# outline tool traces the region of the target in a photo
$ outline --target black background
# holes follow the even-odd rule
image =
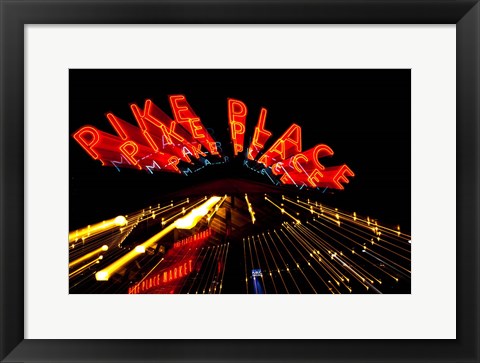
[[[324,165],[331,166],[345,163],[356,173],[344,190],[318,194],[317,199],[335,207],[373,217],[388,225],[400,224],[405,232],[410,230],[411,184],[411,111],[410,70],[204,70],[167,69],[163,70],[76,70],[70,70],[70,135],[81,127],[89,124],[103,131],[116,134],[104,114],[111,112],[136,126],[129,104],[136,103],[143,108],[144,99],[150,98],[154,103],[172,117],[167,95],[183,94],[207,128],[213,130],[212,136],[222,143],[223,155],[232,156],[228,127],[227,98],[241,99],[248,107],[247,134],[251,136],[262,106],[268,110],[265,128],[273,133],[267,144],[268,148],[293,122],[301,126],[303,151],[322,143],[331,147],[335,154],[330,158],[321,159]],[[70,137],[70,230],[120,214],[129,213],[160,201],[170,192],[187,188],[198,182],[233,175],[249,175],[248,170],[241,166],[243,155],[226,167],[209,167],[196,175],[188,177],[166,173],[151,174],[144,171],[122,169],[121,173],[112,167],[102,167],[99,161],[94,160]],[[264,183],[271,183],[265,176]]]

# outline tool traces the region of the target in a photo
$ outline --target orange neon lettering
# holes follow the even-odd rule
[[[228,115],[230,127],[231,138],[233,143],[233,149],[235,157],[238,153],[243,151],[244,136],[246,129],[245,125],[246,123],[247,108],[245,104],[238,100],[232,99],[228,99]]]
[[[209,149],[211,154],[214,155],[219,155],[219,153],[217,148],[217,144],[214,140],[213,142],[208,142]]]
[[[206,155],[205,153],[201,151],[201,146],[203,145],[199,144],[195,145],[196,144],[191,144],[192,146],[192,150],[194,157],[198,159],[200,156],[201,155],[205,157]]]
[[[301,141],[301,127],[293,123],[276,142],[272,146],[258,161],[266,166],[269,166],[279,159],[281,159],[277,161],[285,160],[285,158],[290,156],[301,151],[302,146]],[[278,155],[275,159],[275,155]]]
[[[175,121],[171,121],[173,122],[170,125],[170,129],[165,128],[165,137],[169,143],[173,144],[172,137],[182,143],[186,140],[182,137],[175,131],[177,124]]]
[[[169,99],[170,103],[172,111],[173,111],[174,117],[177,121],[188,121],[190,117],[187,115],[185,116],[182,114],[189,111],[189,109],[187,106],[178,104],[181,102],[184,103],[186,102],[185,96],[181,95],[173,95],[169,97]]]
[[[163,274],[163,282],[168,282],[168,277],[167,272],[166,270]]]
[[[323,174],[318,169],[314,169],[307,179],[307,180],[312,187],[317,187],[317,184],[314,182],[320,182],[320,181],[323,176]]]
[[[122,139],[125,140],[127,139],[127,135],[125,131],[122,127],[119,121],[116,116],[111,113],[109,113],[106,115],[112,126],[113,126],[115,130]]]
[[[175,156],[171,156],[168,160],[168,165],[169,165],[179,172],[181,172],[180,171],[177,166],[179,164],[180,160],[179,158]]]
[[[293,184],[297,185],[297,184],[290,174],[287,172],[285,172],[280,179],[280,181],[284,184]]]
[[[189,122],[191,126],[192,132],[192,136],[196,138],[197,139],[202,138],[206,138],[206,135],[205,135],[203,126],[199,118],[194,118],[196,119],[190,119]],[[200,125],[198,124],[196,123],[200,123]]]
[[[355,175],[351,169],[345,164],[343,165],[342,165],[337,173],[333,178],[333,182],[337,185],[339,189],[344,189],[343,185],[339,182],[349,183],[349,179],[345,176],[349,176],[353,177]]]
[[[134,116],[142,131],[144,136],[150,145],[155,151],[156,151],[160,150],[157,144],[153,139],[148,130],[147,125],[145,122],[147,113],[148,106],[147,106],[150,101],[151,100],[147,100],[146,99],[143,114],[139,107],[135,104],[131,104],[130,107]],[[154,123],[157,127],[161,128],[162,127],[158,123]]]
[[[285,168],[284,170],[283,162],[280,162],[276,163],[271,166],[271,170],[273,175],[280,175],[285,173]]]
[[[309,161],[308,157],[303,154],[298,154],[294,156],[293,156],[291,160],[291,165],[293,165],[293,167],[297,172],[301,172],[303,171],[300,165],[299,159],[301,159],[307,162]]]
[[[250,160],[254,160],[260,151],[264,148],[265,144],[272,134],[272,133],[264,129],[267,112],[268,109],[262,108],[260,113],[259,118],[257,125],[254,130],[254,135],[250,146],[248,152],[248,157]]]
[[[143,113],[137,105],[133,104],[130,106],[135,118],[137,122],[141,128],[146,138],[154,149],[156,152],[159,148],[158,144],[154,140],[151,133],[154,130],[149,129],[146,122],[148,121],[151,124],[155,126],[160,130],[161,134],[154,136],[160,137],[164,137],[167,144],[174,145],[172,138],[176,139],[181,143],[186,140],[176,132],[176,122],[171,120],[169,127],[163,123],[158,119],[152,115],[152,108],[155,106],[151,100],[147,99],[145,102]],[[161,112],[157,109],[157,113]]]
[[[98,159],[98,154],[93,151],[92,149],[98,142],[100,138],[98,130],[93,127],[89,126],[85,126],[78,130],[73,136],[75,139],[93,159]]]
[[[137,154],[138,150],[138,145],[132,141],[128,141],[126,142],[120,146],[120,149],[125,157],[134,165],[137,165],[137,160],[133,157]]]
[[[290,146],[294,146],[297,152],[301,152],[301,129],[299,125],[294,124],[290,126],[290,127],[271,148],[269,151],[272,153],[276,153],[280,155],[281,160],[284,160],[287,156],[287,152],[290,148]],[[287,145],[287,142],[291,144],[292,145]]]

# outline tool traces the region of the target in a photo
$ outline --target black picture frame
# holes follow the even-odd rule
[[[367,362],[479,362],[479,224],[479,193],[480,7],[478,0],[404,1],[305,1],[284,0],[280,1],[164,1],[132,0],[70,1],[66,0],[36,1],[1,0],[1,93],[0,224],[1,289],[0,294],[0,360],[7,362],[87,362],[186,361],[271,362],[278,361]],[[32,340],[24,339],[24,156],[24,39],[24,24],[68,24],[77,24],[236,23],[259,24],[319,23],[332,24],[456,24],[457,96],[456,154],[457,240],[457,339],[449,340]]]

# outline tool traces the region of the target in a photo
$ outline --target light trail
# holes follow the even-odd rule
[[[272,236],[271,236],[270,232],[267,232],[267,234],[271,240],[273,245],[277,251],[277,252],[281,259],[286,269],[286,270],[291,278],[299,293],[301,293],[301,291],[296,282],[288,266],[288,265],[283,258],[283,257],[275,243]],[[274,231],[275,233],[275,230]]]
[[[300,265],[290,252],[288,248],[285,245],[282,239],[275,229],[274,232],[279,239],[281,243],[284,247],[287,252],[294,262],[298,270],[304,277],[307,282],[313,290],[316,295],[317,293],[317,292],[313,285],[312,285],[310,281],[305,274],[300,266]],[[279,230],[282,231],[282,230],[283,229]]]
[[[245,276],[246,292],[248,295],[248,274],[246,253],[245,238],[243,238],[243,247],[244,253],[245,271]]]
[[[351,252],[353,254],[358,258],[362,259],[362,260],[379,270],[383,273],[395,280],[397,280],[396,277],[381,269],[381,268],[371,261],[363,257],[361,254],[357,253],[352,249]],[[343,244],[331,236],[329,236],[333,241],[342,246],[343,246]],[[324,233],[323,231],[319,229],[312,225],[312,227],[318,230],[319,232]],[[377,280],[381,285],[381,280],[376,278],[372,275],[373,278]],[[307,221],[307,225],[311,225],[308,223]]]
[[[359,243],[345,235],[337,231],[336,232],[341,235],[345,238],[350,240],[352,242],[356,244],[362,248],[363,249],[367,249],[366,245],[365,244],[363,245],[360,243]],[[322,223],[321,223],[314,219],[313,221],[326,227],[331,229],[331,228],[327,226]],[[406,270],[409,274],[410,272],[409,270],[402,267],[401,268]],[[390,260],[385,257],[384,258],[393,263],[395,263],[394,262]],[[371,243],[371,241],[366,241],[369,243]],[[399,267],[401,266],[399,265],[398,265]]]
[[[334,265],[329,262],[330,256],[321,255],[317,249],[317,254],[322,257],[318,262],[325,271],[335,282],[339,287],[343,283],[349,290],[349,286],[345,284],[345,280],[349,279],[341,273]],[[316,242],[317,247],[325,251],[329,255],[332,253],[328,248],[328,244],[326,247],[321,240],[316,238],[310,239],[311,242]],[[306,239],[300,237],[300,240],[307,245],[313,250],[316,250]]]
[[[264,233],[262,233],[262,235],[264,239],[271,256],[274,262],[276,269],[277,272],[280,277],[281,280],[287,293],[288,295],[289,293],[289,292],[282,275],[279,267],[277,263],[274,255],[271,250],[267,240]]]
[[[107,230],[120,227],[126,225],[127,221],[124,216],[117,216],[117,217],[101,222],[92,225],[88,225],[87,227],[69,233],[69,242],[73,243],[79,240],[96,235]]]
[[[199,220],[205,216],[208,212],[220,199],[220,197],[211,197],[200,206],[192,210],[186,216],[176,220],[175,222],[169,225],[161,231],[141,244],[144,248],[146,250],[176,228],[183,229],[191,229],[197,224]],[[138,255],[142,253],[135,250],[132,250],[107,267],[96,273],[95,278],[96,276],[97,281],[107,281],[111,275],[138,257]]]
[[[203,259],[202,264],[202,268],[198,270],[203,272],[200,275],[200,280],[197,287],[195,294],[198,294],[198,292],[202,284],[203,280],[205,276],[205,270],[209,269],[210,265],[210,261],[213,259],[214,251],[215,249],[216,251],[216,246],[211,246],[213,247],[208,246],[207,249],[208,258],[206,262],[205,263],[205,258]],[[203,289],[203,293],[205,292]]]
[[[268,260],[262,245],[260,236],[258,236],[258,238],[261,250],[262,250],[262,253],[266,262],[267,267],[270,278],[274,287],[275,293],[278,294],[277,288],[274,280],[272,274],[272,272],[269,265]]]
[[[250,214],[252,220],[252,224],[254,224],[256,219],[255,218],[255,212],[254,212],[251,204],[246,193],[245,194],[245,198],[248,208],[248,210]]]
[[[77,265],[103,252],[105,252],[108,250],[108,246],[106,245],[102,245],[102,246],[98,248],[91,252],[90,252],[79,258],[70,263],[69,264],[69,268],[72,268]]]
[[[251,265],[252,269],[252,271],[255,267],[253,260],[252,251],[250,244],[250,237],[247,237],[248,247],[249,252],[250,256]],[[253,281],[254,289],[254,291],[256,291],[255,286],[255,281]],[[253,280],[253,277],[252,278]]]
[[[223,287],[223,281],[226,268],[227,258],[228,257],[229,243],[227,243],[227,246],[224,260],[223,265],[222,277],[221,277],[219,293],[220,295]]]
[[[287,215],[291,218],[297,223],[300,223],[300,220],[295,217],[289,213],[282,207],[278,205],[275,203],[265,195],[265,197],[264,198],[278,209],[280,210],[282,214],[286,214]]]
[[[86,269],[95,264],[99,263],[103,256],[100,255],[100,256],[96,258],[96,259],[88,263],[81,267],[69,274],[69,278],[71,278],[77,275],[82,272]]]
[[[218,259],[223,247],[223,245],[219,246],[215,246],[215,253],[212,259],[211,266],[208,266],[208,273],[206,278],[205,285],[203,288],[203,294],[205,294],[206,290],[209,294],[210,293],[216,265],[218,266]],[[212,281],[210,280],[210,276],[213,272]],[[209,287],[207,291],[207,286],[209,286]]]
[[[256,246],[254,237],[252,235],[252,242],[254,247],[255,253],[257,259],[258,265],[258,267],[262,272],[263,270],[258,255],[257,247]],[[264,294],[267,294],[267,290],[266,289],[264,280],[263,276],[263,272],[262,273],[261,280],[263,287]]]
[[[283,229],[279,230],[285,235],[287,239],[297,251],[311,269],[318,277],[327,288],[328,290],[328,285],[325,281],[310,262],[304,255],[296,246],[294,242],[287,236]],[[311,257],[313,257],[313,254],[309,252],[309,251],[305,246],[302,241],[299,241],[301,246],[302,246]],[[288,227],[292,228],[289,225],[286,230],[289,231]],[[314,262],[315,261],[317,259],[313,258]],[[298,240],[295,236],[294,238]]]
[[[208,253],[209,251],[209,247],[205,248],[203,246],[198,256],[197,257],[196,261],[203,261]],[[190,292],[192,289],[195,283],[200,271],[200,268],[196,268],[197,264],[195,262],[194,266],[195,266],[197,272],[194,277],[187,293],[188,294],[190,294]],[[203,258],[200,258],[201,255],[203,251],[205,251],[205,255],[204,253]]]

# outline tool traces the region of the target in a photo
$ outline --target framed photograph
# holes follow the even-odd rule
[[[221,2],[41,1],[27,2],[2,1],[1,226],[1,361],[29,361],[362,361],[478,361],[478,210],[479,42],[480,6],[477,1],[409,2]]]

